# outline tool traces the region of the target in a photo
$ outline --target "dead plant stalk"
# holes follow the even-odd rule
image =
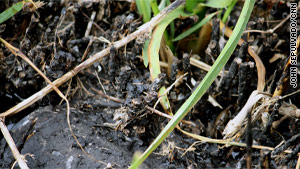
[[[25,159],[23,155],[21,155],[16,146],[5,124],[4,123],[2,118],[0,118],[0,127],[1,131],[11,150],[14,157],[18,163],[20,168],[23,169],[29,169],[25,161]]]

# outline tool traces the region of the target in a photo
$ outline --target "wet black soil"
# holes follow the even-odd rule
[[[191,51],[186,42],[198,38],[196,33],[183,41],[174,44],[175,58],[170,75],[164,68],[158,79],[151,81],[149,71],[140,58],[144,41],[139,39],[118,50],[112,47],[110,55],[81,72],[59,88],[67,94],[71,104],[70,120],[74,132],[84,149],[97,160],[102,160],[105,164],[95,161],[82,151],[72,136],[67,124],[66,106],[57,94],[52,92],[25,110],[11,117],[6,117],[6,123],[20,152],[25,155],[29,168],[128,168],[136,151],[144,151],[151,143],[167,123],[168,119],[157,115],[146,109],[146,105],[152,108],[157,100],[157,91],[162,86],[169,86],[182,74],[189,73],[180,85],[172,89],[168,96],[174,113],[184,102],[203,78],[206,72],[190,64],[190,57],[195,57],[211,66],[219,54],[226,38],[219,29],[219,20],[215,18],[212,23],[207,41],[201,49]],[[104,1],[100,0],[77,3],[48,1],[40,8],[32,12],[30,7],[24,9],[9,20],[0,25],[0,37],[22,50],[51,81],[59,78],[87,58],[109,46],[107,42],[85,37],[86,28],[93,11],[97,13],[90,35],[97,37],[102,37],[111,42],[119,40],[136,30],[142,23],[134,4],[126,1]],[[265,65],[266,71],[266,92],[273,94],[277,86],[283,84],[283,80],[289,72],[284,72],[284,68],[288,61],[289,51],[289,22],[286,22],[273,33],[258,33],[244,34],[243,39],[248,42],[237,48],[224,68],[230,72],[216,81],[188,115],[185,119],[193,122],[197,126],[181,125],[184,130],[207,137],[222,139],[222,131],[229,120],[235,117],[245,104],[252,91],[257,88],[257,70],[253,59],[247,52],[247,46],[253,46]],[[246,148],[236,147],[221,147],[216,144],[202,143],[191,145],[197,141],[175,130],[149,158],[143,163],[142,168],[246,168]],[[283,104],[292,104],[300,108],[300,94],[298,93],[284,99],[279,99],[276,104],[269,107],[269,115],[265,127],[261,119],[252,124],[245,135],[241,136],[241,142],[245,142],[251,134],[254,144],[275,147],[283,141],[283,145],[272,152],[265,150],[252,149],[252,168],[275,168],[282,167],[295,168],[299,152],[300,122],[298,118],[292,117],[285,119],[275,130],[271,124],[284,116],[278,113]],[[0,112],[3,112],[45,87],[47,83],[22,59],[12,54],[4,45],[0,45]],[[274,27],[289,15],[289,3],[281,1],[259,1],[256,5],[246,29],[267,30]],[[10,168],[15,161],[4,138],[0,134],[0,168]],[[177,35],[194,24],[195,17],[175,21],[175,34]],[[226,26],[233,27],[236,23],[243,3],[237,3]],[[300,90],[285,84],[282,96]],[[14,1],[3,1],[0,10],[3,11],[12,5]],[[223,107],[212,105],[208,100],[210,95]],[[280,54],[280,58],[271,62],[270,59],[276,54]],[[284,153],[283,150],[292,150],[290,154]],[[207,13],[214,12],[214,9],[208,9]],[[157,110],[164,111],[158,104]],[[107,98],[112,95],[116,100]],[[298,61],[298,71],[300,66]]]
[[[27,155],[26,158],[29,168],[103,168],[111,166],[114,168],[128,168],[132,159],[132,154],[138,150],[144,150],[147,148],[143,141],[137,137],[129,137],[104,125],[106,121],[111,119],[110,114],[102,110],[85,112],[79,110],[75,108],[71,108],[71,121],[74,131],[85,150],[98,160],[105,161],[106,165],[95,161],[83,154],[81,150],[70,133],[66,120],[65,109],[60,106],[54,108],[50,105],[36,110],[14,125],[10,125],[11,131],[16,143],[22,154],[33,154],[33,158]],[[10,150],[6,145],[3,139],[1,145],[2,159],[0,163],[1,168],[9,168],[14,161]],[[165,168],[167,159],[163,156],[153,155],[149,159],[141,168]]]

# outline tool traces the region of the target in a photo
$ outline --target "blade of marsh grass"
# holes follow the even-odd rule
[[[170,25],[170,39],[173,39],[175,35],[175,26],[174,22],[171,22]]]
[[[143,15],[143,21],[144,23],[148,22],[151,18],[151,8],[152,8],[154,15],[154,16],[158,14],[160,12],[157,6],[157,0],[136,0],[136,5],[137,3],[138,10],[141,15]],[[147,67],[148,67],[149,62],[148,57],[148,48],[150,40],[146,40],[144,44],[144,45],[142,53],[143,62],[146,68]]]
[[[160,11],[159,6],[158,8],[157,0],[151,0],[151,7],[154,14],[154,16],[158,14]]]
[[[232,10],[237,2],[237,0],[233,0],[226,10],[222,18],[222,22],[225,23],[226,23],[227,20]]]
[[[156,0],[136,0],[136,4],[139,12],[143,17],[143,21],[144,23],[148,22],[151,18],[151,8],[154,4],[155,5]],[[146,40],[144,44],[142,55],[143,59],[143,64],[144,62],[145,67],[148,67],[149,60],[148,59],[148,50],[149,40]],[[154,12],[155,15],[159,13],[159,10],[158,13],[156,13]],[[156,5],[157,7],[157,2]]]
[[[173,20],[170,24],[170,39],[173,39],[175,34],[175,25]],[[166,0],[166,2],[165,3],[167,4],[165,5],[170,5],[171,4],[170,0]],[[161,10],[164,8],[166,7],[160,8],[161,3],[159,6],[160,11]],[[174,51],[174,47],[173,49],[170,47],[172,51]],[[161,1],[165,1],[165,0],[163,0]]]
[[[185,102],[180,108],[163,130],[159,135],[152,143],[138,160],[130,166],[130,169],[136,169],[164,140],[174,129],[178,124],[201,98],[209,87],[213,82],[230,57],[236,47],[241,36],[246,26],[251,14],[252,10],[254,6],[255,0],[246,0],[243,7],[241,14],[235,27],[232,35],[221,52],[219,56],[213,65],[211,70],[207,74],[199,85],[189,98]]]
[[[138,159],[142,154],[142,152],[138,151],[136,152],[135,152],[133,156],[132,163],[134,163],[137,159],[138,161]]]
[[[174,51],[175,47],[174,46],[173,41],[171,41],[169,35],[167,31],[165,31],[164,34],[164,38],[165,42],[172,51]],[[171,22],[170,25],[171,27],[171,24],[174,22]]]
[[[197,30],[205,24],[214,16],[219,12],[215,12],[215,13],[210,14],[203,19],[202,18],[201,22],[198,23],[191,28],[184,32],[179,35],[174,39],[171,41],[177,41],[182,39],[193,33],[193,32]]]
[[[159,9],[158,5],[157,4],[157,0],[151,0],[151,7],[155,17],[162,9]],[[164,31],[164,38],[165,42],[169,47],[171,50],[174,50],[175,47],[174,47],[173,43],[170,39],[167,31]],[[172,22],[174,27],[174,23],[172,21],[171,23],[172,25]]]
[[[165,8],[167,4],[168,5],[171,3],[167,3],[166,0],[161,0],[160,4],[158,6],[159,10],[161,10]]]
[[[197,7],[197,4],[201,2],[203,2],[203,0],[186,0],[186,10],[192,13],[193,12],[195,7]]]
[[[231,4],[232,0],[208,0],[207,2],[202,5],[210,7],[215,8],[224,8]]]
[[[9,8],[4,11],[0,14],[0,24],[1,24],[13,16],[21,10],[25,4],[25,3],[29,2],[33,5],[36,10],[38,7],[32,0],[24,0],[22,1],[17,3],[13,5]],[[42,6],[38,6],[40,7]]]
[[[143,17],[143,21],[144,23],[148,22],[151,18],[151,10],[150,1],[148,0],[136,0],[136,4],[139,12]]]
[[[21,1],[23,2],[19,2],[15,4],[1,13],[0,16],[0,24],[1,24],[13,16],[20,11],[23,7],[25,3],[26,2]]]
[[[162,106],[165,112],[166,112],[170,115],[174,115],[173,114],[170,110],[170,103],[167,96],[166,92],[166,88],[164,86],[160,88],[158,94],[159,97],[161,97],[160,102],[160,103]]]
[[[189,15],[184,12],[184,7],[180,6],[173,11],[164,18],[156,27],[153,31],[152,34],[150,42],[148,48],[148,54],[147,52],[149,63],[149,67],[152,81],[153,80],[155,80],[161,72],[160,68],[159,59],[159,50],[161,45],[161,41],[166,28],[172,21],[180,16],[187,16]],[[159,96],[161,97],[160,102],[164,109],[167,113],[170,107],[170,104],[167,97],[165,93],[165,87],[161,87],[159,91]]]
[[[147,55],[148,51],[148,48],[150,40],[149,39],[145,41],[142,53],[143,62],[146,68],[148,67],[149,62],[148,57],[148,53]]]
[[[153,31],[152,34],[150,42],[148,48],[148,52],[149,62],[150,72],[152,80],[153,80],[158,77],[158,76],[161,72],[160,69],[159,60],[159,56],[158,54],[162,38],[164,32],[166,28],[170,23],[172,21],[180,16],[190,16],[184,12],[184,10],[183,6],[181,6],[177,8],[165,17],[156,27]]]

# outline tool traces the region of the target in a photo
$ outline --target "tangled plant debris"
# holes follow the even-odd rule
[[[216,60],[230,36],[240,15],[244,2],[234,1],[225,5],[229,8],[213,8],[210,1],[200,3],[212,6],[197,9],[197,16],[185,11],[188,16],[175,19],[165,30],[158,52],[160,72],[156,78],[152,79],[149,67],[145,67],[143,54],[144,44],[152,38],[151,30],[164,18],[164,13],[174,10],[166,7],[174,1],[167,0],[157,1],[157,11],[150,22],[144,23],[146,17],[141,17],[134,0],[101,1],[103,0],[73,2],[65,1],[59,2],[53,1],[37,2],[24,0],[18,4],[23,6],[0,22],[0,37],[13,46],[21,50],[47,78],[57,85],[70,102],[70,122],[75,134],[85,151],[103,164],[93,160],[81,151],[68,128],[65,105],[55,92],[50,92],[51,86],[23,59],[15,55],[4,45],[0,44],[0,119],[7,127],[20,154],[24,155],[29,168],[126,168],[130,166],[135,152],[145,151],[173,116],[166,113],[175,113],[194,91]],[[257,1],[238,46],[233,53],[228,62],[204,95],[178,126],[150,156],[140,168],[192,168],[247,167],[247,155],[246,147],[252,147],[251,167],[275,168],[282,167],[294,168],[299,165],[300,131],[299,111],[300,105],[299,87],[293,88],[289,82],[290,3],[298,3],[297,17],[300,17],[299,1]],[[0,134],[0,168],[10,168],[14,165],[15,159],[4,137]],[[166,90],[165,94],[171,107],[167,110],[156,101],[162,99],[158,92],[164,86]],[[0,7],[0,13],[13,6],[16,2],[5,0]],[[238,116],[243,116],[239,121],[235,131],[227,128]],[[9,112],[7,110],[27,100],[26,108],[16,107]],[[252,145],[246,138],[250,131],[252,135]],[[249,113],[251,113],[251,128],[247,127]],[[253,91],[257,92],[255,102],[251,102]],[[231,132],[225,136],[231,140],[225,140],[223,133]],[[300,38],[296,52],[298,56]],[[165,6],[167,9],[158,14]],[[299,61],[296,66],[299,72]],[[242,111],[245,115],[237,115]],[[197,24],[201,27],[193,28]],[[178,36],[185,33],[185,37]],[[219,144],[226,144],[222,148]],[[28,99],[35,95],[33,100]],[[299,18],[296,23],[300,25]]]

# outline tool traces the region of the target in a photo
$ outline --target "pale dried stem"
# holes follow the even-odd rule
[[[203,62],[198,60],[195,58],[191,57],[190,60],[190,64],[203,70],[208,72],[211,68],[212,66],[209,65]],[[223,71],[222,73],[221,71],[218,75],[218,76],[222,76]],[[226,70],[223,72],[226,74],[228,74],[228,71]]]
[[[299,169],[300,167],[300,153],[298,153],[298,157],[297,164],[295,169]]]
[[[255,33],[270,34],[268,33],[272,34],[273,33],[280,27],[290,18],[290,14],[278,24],[273,28],[265,31],[263,30],[246,30],[242,33]]]
[[[160,116],[170,119],[172,119],[173,116],[167,114],[157,110],[158,109],[151,108],[153,107],[146,106],[146,110],[147,109],[152,112]],[[195,127],[197,125],[192,122],[184,120],[181,120],[181,122]]]
[[[90,33],[94,20],[96,15],[96,11],[93,11],[89,22],[87,26],[86,33],[85,31],[85,36],[83,37],[88,37]]]
[[[29,169],[25,161],[24,156],[20,154],[7,128],[2,119],[0,117],[0,125],[1,131],[12,152],[14,157],[18,163],[20,168],[23,169]]]
[[[208,63],[205,63],[193,57],[190,58],[190,63],[191,65],[196,67],[207,72],[211,69],[212,66],[207,64]],[[169,63],[167,63],[160,61],[160,67],[167,69],[169,68]],[[217,75],[220,76],[222,76],[223,73],[225,73],[225,76],[228,72],[228,70],[223,71],[225,72],[221,72]],[[141,58],[142,60],[142,57],[138,57]]]
[[[224,138],[228,138],[232,136],[240,130],[242,126],[242,124],[248,113],[250,113],[251,110],[255,103],[256,104],[262,97],[263,99],[264,95],[259,93],[256,89],[255,91],[253,91],[246,103],[242,109],[235,118],[229,121],[226,126],[223,132]]]
[[[247,144],[245,143],[235,142],[230,139],[222,140],[224,139],[214,139],[210,138],[195,134],[187,132],[183,130],[178,126],[176,128],[184,134],[188,136],[193,138],[202,142],[212,143],[221,144],[225,145],[226,147],[231,146],[247,147]],[[266,146],[254,145],[252,145],[252,148],[257,149],[267,150],[271,151],[275,150],[275,148]],[[290,150],[286,150],[283,152],[288,153],[292,153],[292,151]]]
[[[162,95],[160,96],[159,97],[155,104],[154,103],[153,109],[155,109],[158,104],[161,100],[163,96],[167,96],[167,95],[172,88],[185,76],[189,73],[185,73],[185,74],[176,79],[174,83],[166,89]]]
[[[93,87],[90,88],[94,91],[99,95],[104,97],[109,100],[111,100],[118,103],[125,103],[125,101],[121,99],[111,96],[108,95],[100,90],[98,90]]]
[[[264,94],[268,97],[265,99],[264,99],[262,103],[258,106],[255,109],[252,113],[252,123],[253,123],[258,120],[258,118],[263,114],[261,113],[266,112],[268,111],[270,106],[273,105],[280,99],[282,100],[283,99],[291,96],[300,92],[300,89],[292,93],[286,95],[284,96],[274,97],[273,98],[271,94],[266,93]],[[236,135],[243,135],[245,132],[247,121],[244,120],[242,126],[243,126],[238,132]],[[297,113],[296,111],[295,113]]]

